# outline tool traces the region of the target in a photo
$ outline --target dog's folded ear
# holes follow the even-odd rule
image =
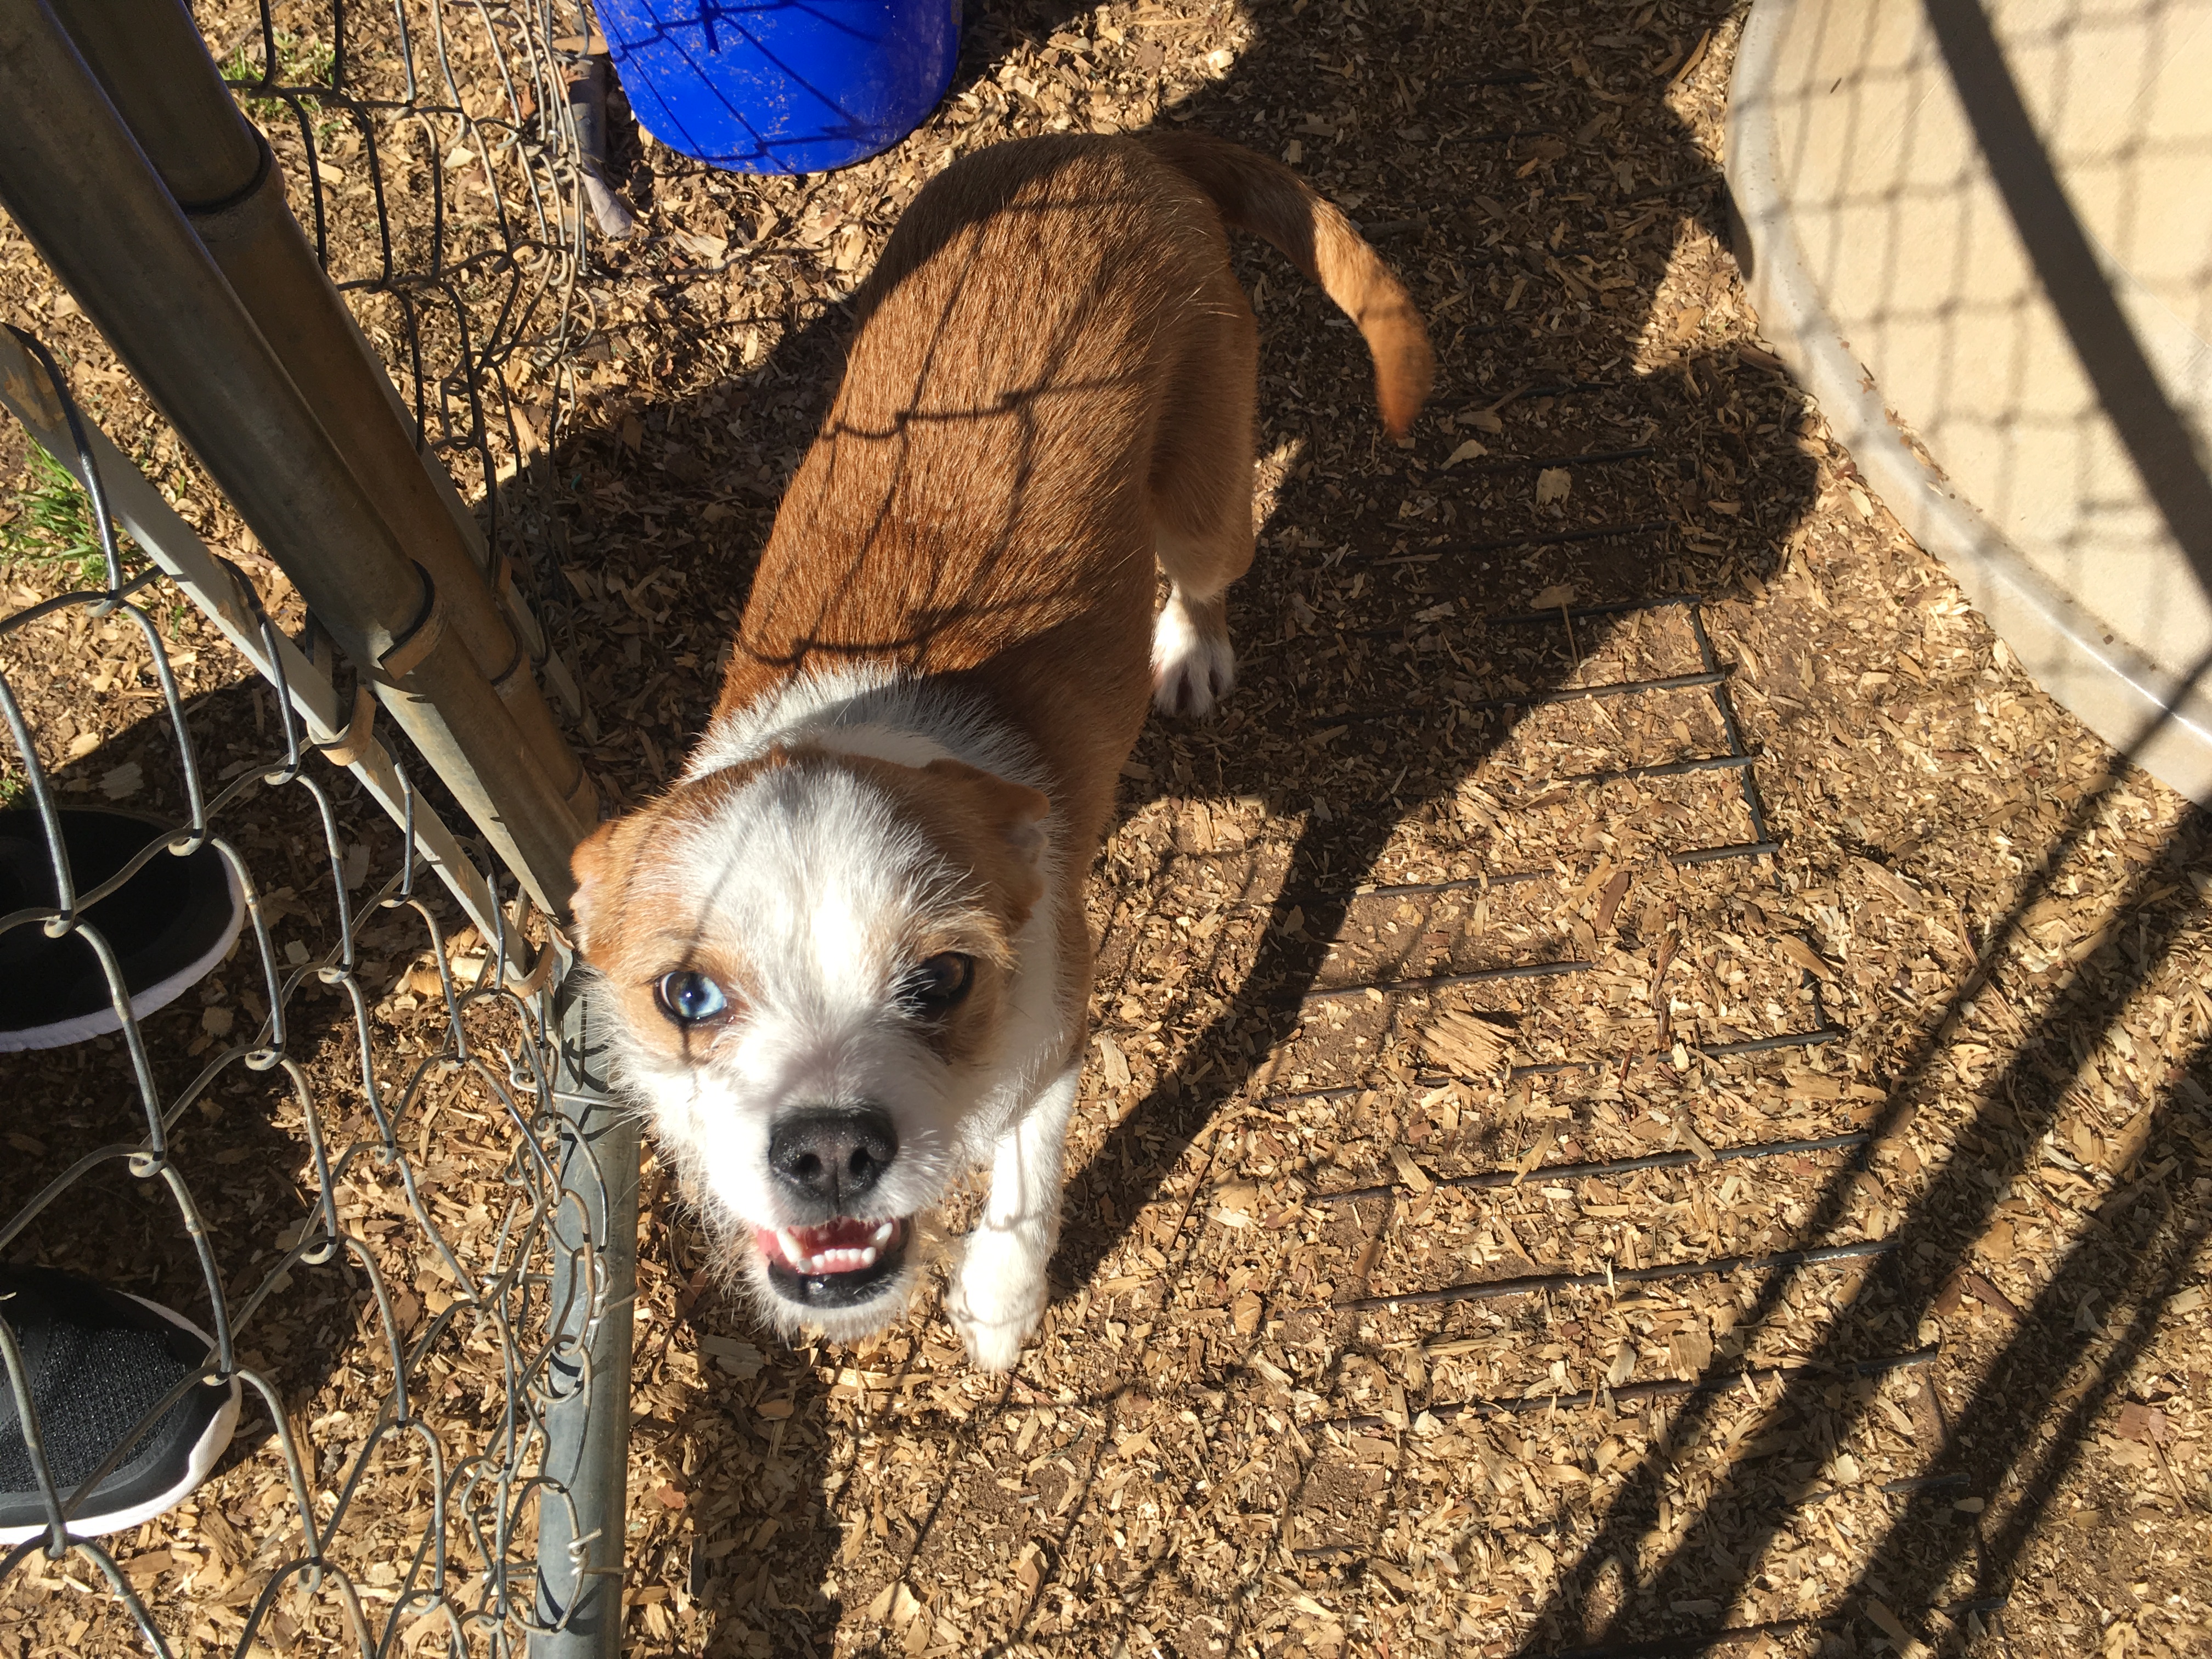
[[[928,762],[921,770],[939,781],[940,790],[951,795],[959,817],[996,844],[1005,867],[998,873],[1024,912],[1042,895],[1044,881],[1043,861],[1047,842],[1042,823],[1052,809],[1048,798],[1040,792],[957,760],[947,758]]]
[[[570,867],[577,885],[570,899],[572,932],[578,943],[587,947],[592,933],[594,910],[612,884],[617,829],[626,819],[613,819],[601,823],[571,850]]]

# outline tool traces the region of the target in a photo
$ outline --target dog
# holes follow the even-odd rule
[[[1171,714],[1206,715],[1234,680],[1224,594],[1252,558],[1257,324],[1231,267],[1225,226],[1256,232],[1321,284],[1368,343],[1384,426],[1402,436],[1428,392],[1434,361],[1407,294],[1347,220],[1285,166],[1202,134],[1041,137],[987,149],[950,167],[917,194],[860,293],[842,387],[775,516],[709,724],[673,787],[639,811],[603,824],[574,851],[574,931],[614,1029],[615,1071],[698,1196],[723,1260],[747,1276],[770,1323],[853,1341],[902,1316],[919,1274],[917,1225],[969,1170],[988,1167],[989,1194],[952,1279],[947,1310],[980,1367],[1009,1369],[1042,1316],[1059,1227],[1064,1146],[1085,1050],[1092,958],[1083,890],[1148,702]]]

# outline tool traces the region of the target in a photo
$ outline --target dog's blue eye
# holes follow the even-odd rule
[[[712,1018],[727,1007],[726,997],[721,988],[710,979],[696,971],[684,970],[667,974],[658,982],[657,997],[665,1012],[679,1023],[688,1024]]]

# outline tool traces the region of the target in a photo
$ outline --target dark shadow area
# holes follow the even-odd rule
[[[1946,1605],[1960,1613],[1950,1639],[1963,1643],[1966,1602],[1944,1594],[1961,1563],[1971,1563],[1976,1596],[2002,1603],[2019,1553],[2066,1465],[2081,1453],[2094,1412],[2126,1386],[2130,1365],[2212,1228],[2212,1205],[2198,1179],[2206,1165],[2184,1085],[2151,1103],[2134,1180],[2106,1200],[2084,1242],[2071,1251],[2018,1322],[1981,1391],[1955,1419],[1932,1462],[1992,1506],[1995,1525],[1907,1502],[1854,1587],[1850,1605],[1875,1599],[1919,1626],[1927,1610]],[[2200,811],[2131,886],[2123,910],[2136,936],[2118,972],[2082,981],[2060,999],[2018,1053],[1982,1090],[1976,1126],[1895,1233],[1896,1245],[1862,1295],[1910,1331],[1942,1302],[1954,1312],[1974,1248],[2015,1181],[2032,1172],[2084,1055],[2156,970],[2186,918],[2138,908],[2146,896],[2204,857],[2204,821]],[[1659,1459],[1605,1515],[1596,1539],[1579,1551],[1546,1608],[1545,1634],[1523,1651],[1618,1656],[1700,1652],[1705,1636],[1665,1611],[1686,1594],[1693,1540],[1652,1571],[1632,1571],[1632,1601],[1595,1625],[1580,1612],[1603,1571],[1637,1562],[1640,1541],[1656,1526],[1669,1459]],[[1774,1407],[1774,1421],[1812,1420],[1822,1405],[1852,1417],[1873,1408],[1869,1389],[1832,1389],[1873,1354],[1856,1323],[1839,1320]],[[2044,887],[2037,883],[2014,908],[1913,1068],[1890,1085],[1890,1106],[1871,1127],[1877,1139],[1905,1133],[1965,1005],[1986,990],[1989,971]],[[1815,1478],[1778,1474],[1753,1507],[1735,1493],[1731,1552],[1754,1564],[1781,1524],[1820,1485]],[[1686,1457],[1708,1431],[1712,1398],[1693,1396],[1669,1430]],[[1840,1217],[1851,1173],[1845,1170],[1806,1229],[1817,1237]],[[1770,1316],[1792,1285],[1786,1273],[1768,1281],[1746,1322]],[[2093,813],[2094,796],[2064,841],[2046,851],[2046,870],[2058,866]],[[1711,1573],[1698,1551],[1696,1596],[1712,1597]],[[2057,1411],[2059,1420],[2040,1441],[2028,1432]],[[2185,1062],[2192,1079],[2206,1069],[2201,1047]],[[2086,1378],[2081,1368],[2094,1345],[2103,1349]]]
[[[324,822],[308,788],[258,780],[283,763],[284,744],[270,688],[252,680],[181,699],[211,831],[243,859],[279,967],[274,988],[250,921],[222,964],[139,1023],[154,1087],[170,1113],[169,1152],[211,1239],[240,1364],[270,1380],[294,1414],[309,1407],[340,1369],[383,1350],[386,1331],[369,1280],[346,1253],[300,1266],[242,1324],[235,1322],[316,1212],[325,1175],[368,1185],[380,1133],[374,1110],[391,1111],[408,1150],[441,1106],[467,1123],[484,1121],[470,1090],[439,1084],[418,1096],[390,1052],[376,1055],[377,1107],[368,1104],[354,1006],[346,987],[325,983],[313,969],[342,945]],[[148,1127],[132,1054],[120,1034],[0,1057],[0,1224],[9,1224],[93,1148],[115,1152],[70,1182],[0,1245],[6,1260],[64,1268],[169,1306],[210,1332],[216,1324],[185,1220],[167,1187],[133,1174],[121,1152],[145,1139]],[[64,664],[103,650],[127,653],[135,638],[72,625],[79,613],[67,610],[10,637],[14,672],[59,807],[98,806],[145,817],[149,840],[191,819],[175,730],[133,660],[114,659],[115,696],[154,709],[85,748],[72,738],[103,730],[81,705],[74,719],[54,696],[71,678]],[[302,775],[321,787],[361,879],[349,889],[356,980],[372,1006],[398,992],[431,941],[422,921],[403,905],[378,906],[378,886],[401,862],[399,830],[353,777],[307,751]],[[301,1064],[300,1076],[249,1064],[251,1045],[275,988],[283,1005],[288,1055]],[[257,1455],[273,1432],[264,1400],[250,1389],[221,1473]],[[429,878],[417,895],[448,939],[459,933],[458,906]],[[420,1336],[426,1321],[421,1296],[400,1281],[392,1292],[403,1335]],[[334,1443],[310,1480],[336,1481],[350,1464]],[[434,787],[422,805],[465,821]],[[139,596],[143,604],[182,603],[161,583]],[[372,1215],[367,1237],[380,1240],[395,1223]]]
[[[179,1166],[202,1194],[202,1218],[222,1243],[216,1254],[230,1299],[258,1282],[247,1261],[257,1233],[264,1245],[303,1216],[297,1179],[305,1146],[273,1121],[288,1091],[283,1076],[249,1073],[241,1055],[209,1084],[173,1137]],[[0,1221],[12,1219],[87,1151],[136,1146],[148,1133],[132,1057],[120,1034],[52,1049],[0,1054]],[[177,1309],[204,1328],[214,1328],[206,1286],[175,1201],[161,1184],[134,1177],[120,1157],[96,1165],[0,1248],[7,1260],[70,1269]],[[157,699],[151,712],[50,772],[60,807],[100,806],[145,817],[149,838],[189,819],[175,732]],[[222,1009],[237,1032],[268,1003],[268,987],[249,927],[222,965],[140,1024],[155,1085],[165,1102],[175,1100],[220,1048],[210,1030],[209,1010]],[[241,848],[262,891],[312,892],[329,874],[315,868],[321,827],[295,802],[255,785],[216,818],[215,831]],[[327,1281],[292,1297],[307,1310],[269,1310],[292,1329],[262,1360],[290,1402],[310,1401],[345,1357],[344,1345],[324,1336],[353,1330],[368,1308],[367,1287],[348,1273],[346,1292],[333,1300]],[[234,759],[282,763],[264,691],[238,686],[186,698],[182,705],[210,798],[222,787],[216,776]],[[59,761],[76,723],[41,695],[67,681],[58,672],[47,684],[17,685],[30,705],[33,732]],[[335,915],[291,915],[281,899],[269,905],[273,925],[319,954],[337,944]],[[271,1429],[252,1395],[224,1467],[253,1455]],[[311,981],[294,994],[295,1026],[339,1011]],[[112,797],[100,783],[136,768],[128,792]],[[67,613],[30,628],[68,635]],[[249,1327],[239,1345],[259,1348],[259,1334]]]

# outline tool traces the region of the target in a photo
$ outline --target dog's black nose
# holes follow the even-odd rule
[[[877,1107],[811,1110],[784,1118],[772,1127],[767,1157],[776,1179],[794,1194],[823,1205],[833,1214],[848,1213],[856,1201],[873,1188],[897,1153],[896,1133],[889,1115]]]

